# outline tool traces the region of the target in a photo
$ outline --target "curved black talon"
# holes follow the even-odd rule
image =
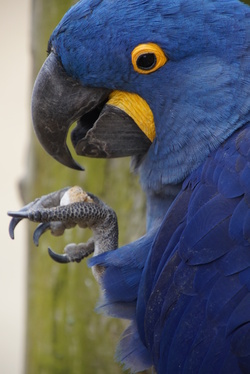
[[[67,255],[68,254],[59,254],[55,252],[50,248],[48,248],[48,252],[50,256],[54,261],[62,264],[66,264],[70,262],[71,262],[71,261]]]
[[[8,211],[7,214],[12,217],[14,218],[18,218],[22,219],[24,218],[28,218],[28,211],[23,211],[19,210],[21,211]]]
[[[33,241],[36,246],[40,245],[39,244],[39,239],[42,234],[48,230],[49,230],[50,226],[50,225],[49,221],[48,223],[40,223],[35,230],[33,234]]]
[[[12,218],[9,225],[9,234],[12,240],[13,238],[14,240],[14,232],[15,228],[20,221],[25,218],[28,218],[28,213],[27,206],[26,206],[19,211],[8,211],[7,214]]]
[[[9,237],[10,235],[11,239],[14,239],[14,232],[15,228],[17,225],[22,219],[23,218],[19,218],[13,217],[10,222],[9,227]]]

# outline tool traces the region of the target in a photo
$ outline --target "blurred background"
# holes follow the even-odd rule
[[[15,210],[22,206],[18,187],[18,183],[24,174],[29,136],[30,115],[29,111],[30,103],[31,54],[30,41],[31,36],[30,32],[31,0],[0,0],[0,41],[1,51],[0,68],[1,74],[0,97],[0,113],[2,133],[0,151],[0,167],[2,172],[0,192],[0,230],[1,234],[0,257],[0,293],[1,297],[0,308],[0,372],[4,374],[23,374],[24,358],[25,315],[26,293],[26,262],[27,257],[25,227],[17,233],[17,240],[13,241],[8,237],[8,229],[9,219],[6,214],[7,210]]]

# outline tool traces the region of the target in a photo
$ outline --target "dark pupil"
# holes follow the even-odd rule
[[[154,53],[147,53],[140,55],[137,60],[137,64],[138,68],[142,69],[143,70],[149,70],[153,68],[156,64],[156,57]]]

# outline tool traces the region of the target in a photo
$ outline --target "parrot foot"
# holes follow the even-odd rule
[[[69,187],[61,190],[41,197],[36,199],[32,202],[24,206],[23,208],[16,212],[17,211],[10,211],[9,210],[8,215],[12,217],[12,219],[9,226],[9,234],[12,239],[14,239],[14,231],[17,225],[22,219],[27,218],[30,211],[33,210],[33,211],[46,208],[51,208],[60,205],[60,201],[69,188]]]
[[[8,215],[12,217],[9,227],[10,238],[14,239],[14,231],[18,223],[25,218],[31,221],[40,223],[35,230],[33,236],[33,241],[37,247],[42,234],[49,230],[53,236],[57,236],[62,235],[66,229],[70,229],[77,225],[81,228],[90,228],[93,233],[93,238],[86,243],[74,244],[72,243],[67,245],[64,250],[65,254],[57,254],[49,248],[49,254],[53,260],[62,263],[66,263],[74,261],[79,262],[92,253],[96,255],[107,251],[116,249],[118,246],[118,227],[116,213],[98,198],[92,194],[88,194],[76,185],[75,187],[68,187],[41,197],[28,204],[18,211],[9,211]]]

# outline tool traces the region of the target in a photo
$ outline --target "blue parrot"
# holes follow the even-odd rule
[[[41,143],[50,155],[65,165],[77,169],[81,168],[73,159],[66,144],[66,137],[72,122],[78,121],[70,136],[77,154],[90,157],[115,157],[132,156],[132,166],[139,175],[141,185],[147,199],[147,230],[145,235],[134,242],[112,251],[107,251],[89,260],[90,266],[101,266],[104,270],[101,282],[104,295],[99,307],[101,311],[116,317],[129,319],[131,323],[122,336],[117,352],[118,359],[133,372],[139,372],[153,366],[159,374],[194,373],[250,373],[250,7],[237,0],[82,0],[73,6],[65,15],[52,34],[48,46],[48,56],[37,78],[33,91],[32,108],[34,128]]]

